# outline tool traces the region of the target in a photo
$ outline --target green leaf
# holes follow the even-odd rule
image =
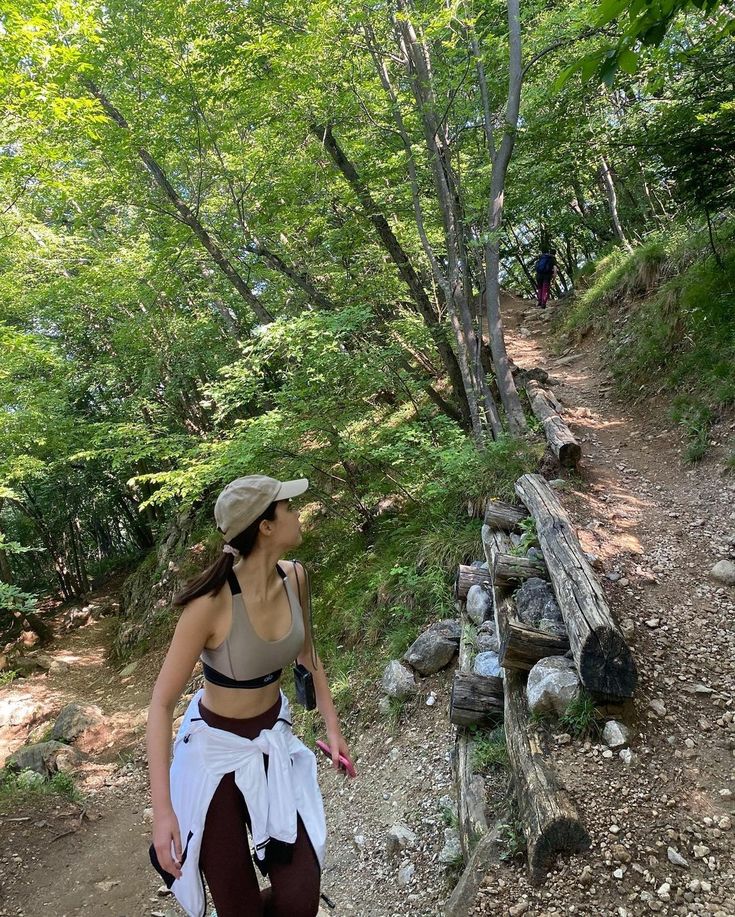
[[[629,49],[625,49],[618,54],[617,63],[622,70],[631,75],[636,73],[640,64],[640,59],[639,55]]]

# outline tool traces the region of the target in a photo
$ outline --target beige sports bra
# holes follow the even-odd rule
[[[305,638],[303,615],[298,596],[294,594],[285,572],[277,563],[276,567],[286,591],[291,611],[291,628],[283,638],[274,641],[264,640],[255,632],[246,609],[240,586],[235,573],[231,571],[227,578],[232,595],[232,621],[229,634],[216,649],[204,649],[200,656],[206,681],[220,686],[236,688],[259,688],[276,681],[280,676],[283,667],[291,663],[302,650]]]

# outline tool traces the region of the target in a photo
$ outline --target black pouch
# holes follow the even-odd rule
[[[316,700],[314,684],[312,672],[307,669],[304,665],[296,663],[293,668],[296,701],[307,710],[313,710],[316,706]]]

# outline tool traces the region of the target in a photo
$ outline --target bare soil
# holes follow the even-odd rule
[[[548,320],[524,302],[506,301],[509,350],[520,366],[544,366],[560,383],[553,388],[583,446],[583,464],[560,492],[586,550],[600,558],[600,577],[614,612],[630,637],[640,674],[637,696],[621,713],[634,732],[634,762],[628,767],[594,738],[561,744],[550,729],[547,749],[583,816],[594,845],[588,854],[558,862],[540,889],[528,885],[522,859],[508,861],[486,876],[474,914],[578,915],[624,917],[648,913],[735,916],[735,628],[735,589],[719,586],[707,576],[715,561],[728,556],[728,536],[735,532],[735,479],[723,472],[724,444],[735,428],[731,418],[713,429],[713,446],[700,466],[684,465],[682,434],[671,424],[663,399],[625,405],[615,398],[601,349],[593,341],[570,353],[552,356]],[[99,705],[106,722],[76,779],[85,799],[80,805],[54,796],[0,798],[0,917],[140,917],[181,914],[171,897],[159,895],[160,883],[147,861],[150,828],[143,737],[147,703],[162,653],[148,655],[126,679],[106,661],[110,622],[104,619],[56,639],[47,653],[70,664],[67,673],[31,676],[0,689],[0,760],[50,723],[65,704],[74,701]],[[434,917],[459,876],[459,868],[438,863],[446,824],[439,799],[454,792],[449,757],[454,738],[447,717],[451,671],[421,680],[420,693],[393,723],[377,712],[378,686],[358,686],[356,707],[343,724],[356,758],[359,779],[347,782],[319,762],[331,842],[322,886],[339,917]],[[415,831],[416,845],[390,858],[386,851],[386,830],[398,821]],[[488,775],[488,807],[502,795],[503,773]],[[672,846],[689,862],[686,868],[672,865],[666,854]],[[660,700],[659,713],[648,705]]]

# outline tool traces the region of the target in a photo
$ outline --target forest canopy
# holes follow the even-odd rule
[[[735,175],[735,62],[732,12],[711,0],[662,2],[407,2],[173,0],[1,0],[0,5],[0,238],[0,606],[11,609],[48,588],[79,597],[110,569],[145,556],[184,513],[208,505],[225,480],[252,470],[311,478],[318,511],[337,532],[374,544],[388,507],[432,507],[437,519],[477,490],[499,491],[529,457],[525,416],[505,357],[500,289],[532,297],[539,251],[554,246],[559,266],[555,296],[571,295],[599,260],[686,236],[728,270]],[[718,306],[707,327],[729,321]]]

